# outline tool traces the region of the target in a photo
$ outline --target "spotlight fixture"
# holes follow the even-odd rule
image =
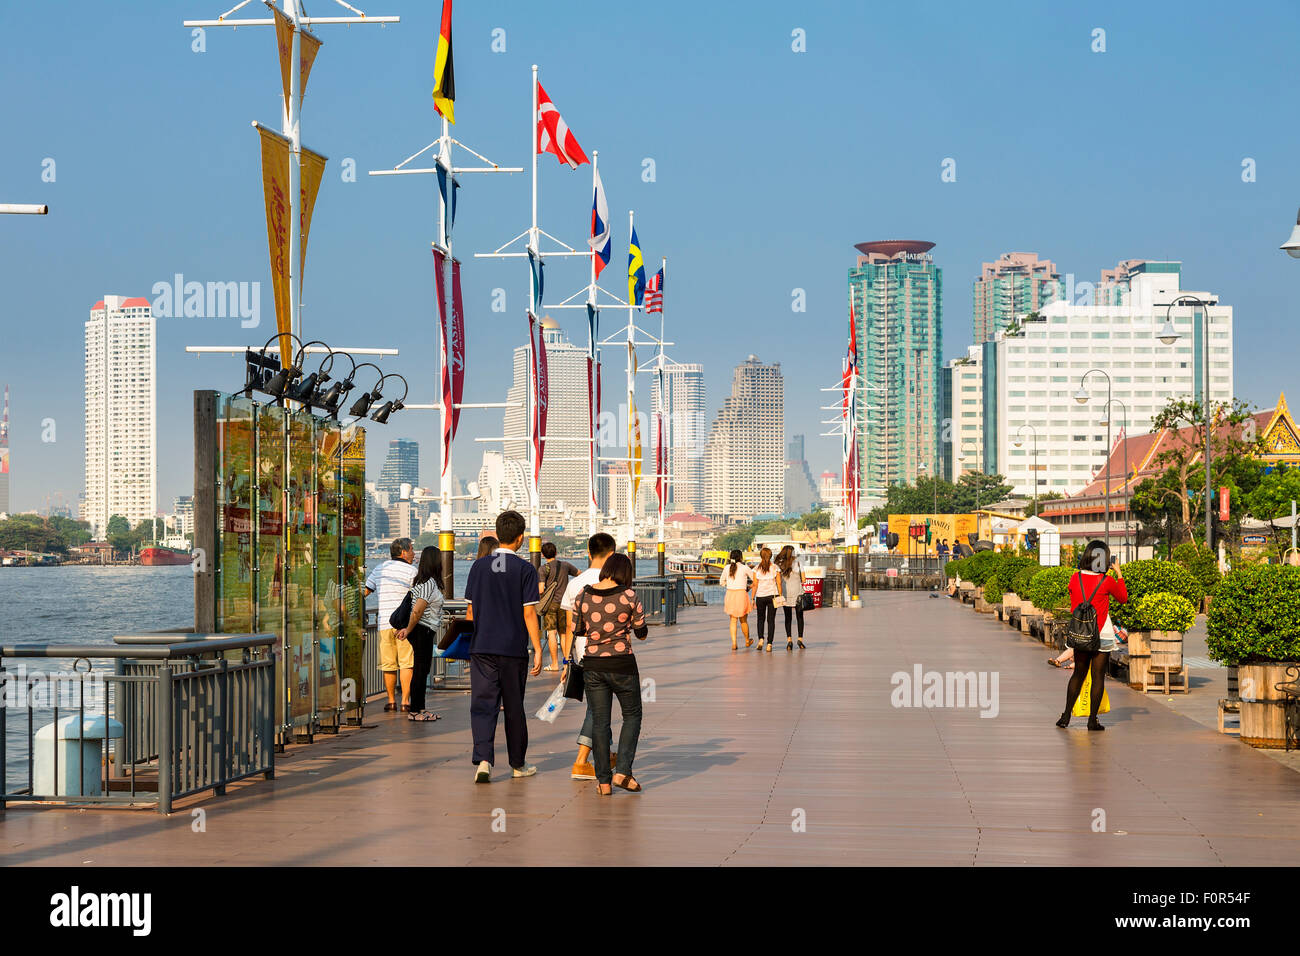
[[[331,379],[327,371],[332,368],[334,352],[325,342],[316,339],[301,346],[293,363],[300,376],[308,348],[311,344],[319,344],[325,347],[329,354],[316,371],[311,373],[285,390],[284,397],[309,407],[312,405],[319,385]]]
[[[381,375],[373,390],[363,392],[356,400],[349,409],[348,414],[357,419],[366,417],[372,405],[381,398],[381,387],[385,376],[381,369],[372,363],[364,362],[356,365],[352,372],[344,382],[344,386],[349,389],[353,387],[353,379],[356,371],[363,367],[369,366]]]
[[[383,378],[380,384],[389,377],[395,377],[402,380],[404,387],[404,392],[401,398],[388,401],[370,416],[372,421],[381,424],[386,424],[391,414],[404,407],[404,400],[409,391],[409,384],[404,377],[396,373],[390,373]]]
[[[245,350],[246,378],[244,394],[251,396],[253,391],[261,391],[277,399],[282,398],[286,390],[301,373],[295,362],[285,365],[284,356],[273,357],[267,356],[267,348],[282,334],[277,332],[266,341],[259,351]],[[294,333],[283,333],[288,337],[300,342]]]

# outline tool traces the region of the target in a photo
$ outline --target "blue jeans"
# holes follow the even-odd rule
[[[617,673],[588,670],[584,670],[585,692],[588,704],[588,714],[592,721],[593,759],[598,783],[611,784],[613,772],[630,777],[638,743],[642,714],[639,673]],[[618,768],[611,769],[609,758],[612,739],[612,702],[616,695],[619,701],[622,718],[622,724],[618,748]]]

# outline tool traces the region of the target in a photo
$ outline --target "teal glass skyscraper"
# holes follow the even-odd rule
[[[864,495],[882,498],[891,484],[916,482],[918,475],[933,476],[940,462],[942,342],[942,271],[931,258],[932,241],[892,240],[856,244],[860,255],[847,278],[855,319],[859,364],[858,429],[860,480]]]

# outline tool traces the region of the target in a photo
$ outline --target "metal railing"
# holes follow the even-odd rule
[[[174,800],[209,790],[220,796],[229,783],[255,775],[274,776],[275,730],[275,663],[270,649],[278,639],[273,634],[192,636],[170,644],[144,641],[127,646],[20,645],[0,647],[0,811],[9,803],[155,805],[160,812],[170,814]],[[25,662],[14,670],[9,662],[41,659],[70,662],[72,670],[27,675]],[[25,711],[26,730],[15,735],[19,748],[16,759],[9,753],[12,714]],[[114,672],[91,669],[93,660],[113,660]],[[51,722],[36,729],[48,714]],[[11,790],[10,779],[22,780]]]
[[[683,575],[669,575],[662,577],[652,577],[638,578],[633,581],[633,588],[645,612],[647,621],[652,624],[673,625],[677,623],[677,609],[686,603],[686,583]]]
[[[355,724],[363,721],[366,702],[378,696],[386,695],[386,687],[380,666],[377,608],[368,608],[365,612],[365,635],[363,653],[363,691],[360,699],[354,706],[356,711]],[[426,686],[427,690],[460,692],[470,690],[468,661],[435,656]],[[462,601],[452,601],[454,611],[449,615],[445,613],[439,629],[439,637],[446,626],[448,616],[463,617]]]
[[[895,570],[900,574],[942,574],[949,559],[931,555],[881,554],[863,554],[860,571],[862,572]]]

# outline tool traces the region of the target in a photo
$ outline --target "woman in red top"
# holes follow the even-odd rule
[[[1099,632],[1106,625],[1110,597],[1121,603],[1127,603],[1128,595],[1118,563],[1111,561],[1108,547],[1098,539],[1087,544],[1079,564],[1079,571],[1070,578],[1069,589],[1072,611],[1088,600],[1095,610]],[[1096,719],[1103,695],[1107,661],[1110,653],[1116,646],[1113,637],[1105,637],[1097,651],[1075,650],[1075,666],[1067,686],[1066,707],[1057,723],[1057,727],[1066,728],[1087,675],[1091,674],[1090,715],[1087,726],[1090,731],[1101,731],[1105,729]],[[1105,573],[1111,566],[1115,572],[1114,578]]]

